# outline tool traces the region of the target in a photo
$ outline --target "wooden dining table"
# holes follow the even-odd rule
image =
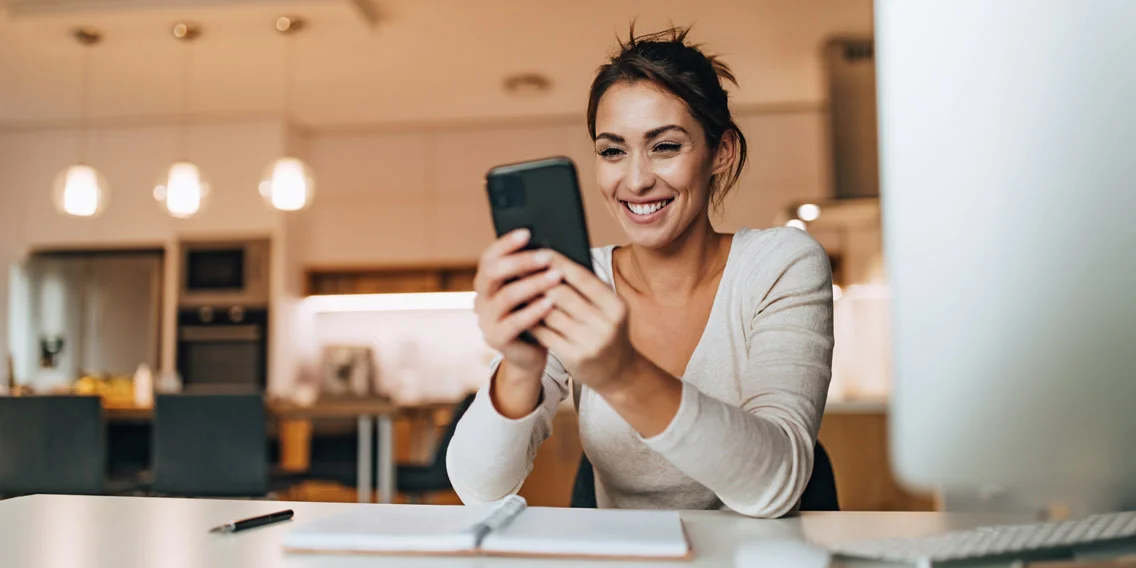
[[[363,503],[372,502],[372,482],[377,471],[378,503],[392,503],[396,492],[397,482],[396,478],[397,468],[394,458],[395,436],[394,420],[398,418],[419,419],[451,406],[455,403],[445,402],[416,403],[411,405],[399,404],[386,397],[324,397],[311,404],[300,404],[286,399],[266,398],[266,408],[270,416],[280,422],[325,419],[356,419],[358,432],[357,459],[357,501]],[[104,400],[104,418],[111,422],[150,422],[153,418],[153,407],[117,401]],[[372,456],[372,439],[377,425],[378,456]]]

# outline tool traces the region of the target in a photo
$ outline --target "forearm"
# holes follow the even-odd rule
[[[643,437],[648,438],[663,432],[672,421],[679,409],[682,399],[683,386],[681,381],[656,365],[645,357],[637,353],[628,370],[622,373],[620,378],[610,381],[602,388],[597,391],[628,424]]]
[[[460,421],[447,450],[447,470],[452,484],[462,502],[468,504],[497,500],[517,491],[531,470],[534,457],[541,443],[551,434],[552,420],[563,394],[557,382],[545,374],[536,384],[543,384],[543,393],[536,396],[543,402],[538,406],[531,406],[524,416],[510,418],[500,413],[491,398],[492,381],[479,392],[474,402]]]
[[[728,507],[747,515],[761,517],[778,517],[792,511],[808,478],[812,444],[806,431],[788,426],[792,421],[765,418],[705,395],[640,356],[623,378],[598,392],[648,444],[686,474],[715,492]],[[771,417],[781,411],[770,409]]]
[[[496,410],[504,417],[515,420],[531,414],[538,405],[540,400],[542,385],[542,371],[531,372],[514,366],[507,360],[503,360],[490,382],[490,398]]]
[[[792,425],[797,421],[781,416],[783,409],[770,407],[759,414],[726,403],[704,394],[688,383],[682,393],[682,403],[672,422],[657,436],[646,438],[645,442],[688,476],[715,492],[726,506],[748,516],[771,518],[783,516],[793,510],[810,476],[812,449],[812,441],[805,428]]]

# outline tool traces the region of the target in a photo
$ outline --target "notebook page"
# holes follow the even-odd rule
[[[499,507],[497,503],[482,505],[466,506],[416,505],[361,505],[347,513],[298,524],[284,539],[285,549],[334,553],[339,552],[458,552],[473,551],[476,547],[476,538],[472,529]]]
[[[497,553],[571,556],[575,555],[656,558],[679,558],[688,554],[689,547],[678,511],[550,508],[528,507],[515,521],[485,537],[481,544],[483,552]]]

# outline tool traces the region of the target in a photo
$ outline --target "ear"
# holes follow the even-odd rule
[[[716,149],[713,160],[712,174],[717,176],[727,173],[727,171],[733,163],[738,149],[738,140],[735,132],[731,131],[725,132]]]

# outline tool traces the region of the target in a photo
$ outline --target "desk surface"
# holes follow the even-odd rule
[[[70,568],[80,566],[92,568],[233,568],[402,567],[406,566],[475,568],[537,566],[561,567],[648,566],[640,563],[486,558],[399,558],[383,557],[286,555],[280,543],[293,524],[285,523],[230,535],[208,535],[207,528],[235,519],[292,507],[296,523],[343,512],[355,507],[386,507],[382,505],[124,497],[36,496],[0,500],[0,552],[5,568]],[[1000,522],[1023,522],[1022,517],[963,514],[846,512],[842,513],[807,513],[795,518],[776,520],[756,520],[725,512],[696,511],[682,514],[696,557],[689,563],[665,563],[669,566],[731,567],[737,545],[772,538],[804,539],[823,544],[858,538],[919,535]]]

